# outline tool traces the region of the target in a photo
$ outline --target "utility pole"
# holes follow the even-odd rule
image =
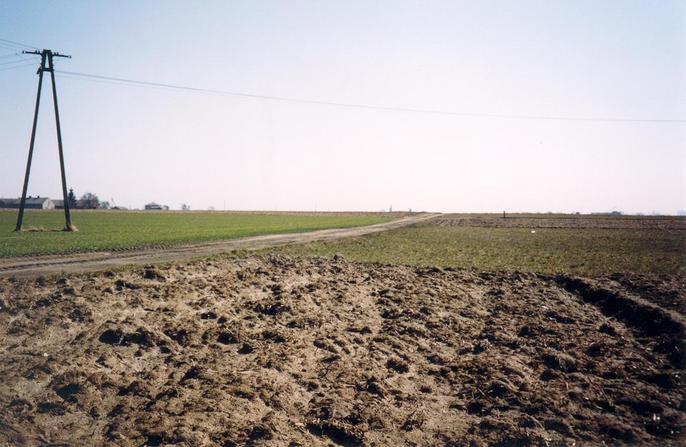
[[[71,58],[71,56],[58,53],[44,48],[42,51],[23,51],[24,54],[30,54],[42,56],[40,66],[37,72],[39,76],[38,88],[28,157],[18,217],[15,231],[21,231],[31,167],[40,102],[43,77],[44,72],[50,72],[51,78],[57,134],[63,196],[65,217],[65,231],[76,231],[76,228],[72,225],[68,199],[61,133],[58,105],[55,79],[53,57]]]

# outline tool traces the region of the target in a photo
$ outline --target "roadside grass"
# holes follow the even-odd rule
[[[46,254],[58,254],[104,250],[123,250],[147,247],[163,247],[187,243],[221,240],[268,234],[304,232],[330,228],[345,228],[385,222],[397,217],[393,215],[354,213],[311,214],[203,212],[135,212],[113,211],[72,211],[72,219],[80,231],[73,233],[59,231],[64,225],[63,211],[26,211],[23,229],[32,231],[14,232],[17,212],[12,210],[0,210],[0,257]]]
[[[522,271],[553,274],[601,275],[615,273],[678,274],[686,276],[686,230],[628,229],[603,229],[593,228],[571,229],[536,229],[534,233],[527,228],[444,227],[428,223],[386,232],[347,240],[290,246],[275,250],[281,253],[298,256],[330,256],[339,253],[351,260],[376,263],[467,268],[489,271]]]

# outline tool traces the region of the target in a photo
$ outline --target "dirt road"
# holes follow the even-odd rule
[[[187,260],[198,257],[209,256],[239,249],[253,250],[297,243],[332,240],[365,235],[407,226],[431,219],[440,214],[426,214],[414,215],[384,223],[360,227],[322,230],[304,233],[267,235],[238,239],[203,243],[165,248],[153,248],[141,250],[120,252],[97,252],[63,255],[38,256],[0,259],[0,277],[33,277],[51,274],[89,272],[114,268],[132,264],[145,264]]]

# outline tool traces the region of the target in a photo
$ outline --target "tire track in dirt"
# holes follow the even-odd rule
[[[684,370],[686,366],[686,323],[681,315],[669,309],[665,309],[638,296],[633,296],[608,284],[603,284],[593,280],[561,276],[557,276],[554,281],[568,292],[578,296],[584,301],[596,306],[605,316],[617,319],[643,336],[661,340],[656,349],[659,353],[664,354],[677,369]],[[658,382],[664,382],[660,376],[652,379]]]
[[[384,223],[358,227],[339,229],[330,229],[301,233],[267,235],[162,248],[152,248],[140,250],[119,252],[98,252],[0,259],[0,277],[34,277],[53,274],[90,272],[115,268],[129,265],[159,263],[188,260],[199,257],[210,256],[236,250],[254,250],[292,244],[320,241],[326,241],[366,235],[413,225],[441,215],[436,213],[425,213],[410,216]]]

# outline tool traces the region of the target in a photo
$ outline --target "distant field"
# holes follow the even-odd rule
[[[268,234],[303,232],[329,228],[344,228],[385,222],[397,216],[389,214],[361,213],[276,213],[272,214],[209,212],[133,212],[111,211],[74,211],[72,215],[73,221],[80,231],[73,233],[58,231],[65,225],[62,211],[26,211],[23,229],[35,229],[39,231],[17,233],[13,231],[15,227],[17,212],[12,210],[0,210],[0,257],[77,252],[99,250],[120,250],[226,239]]]
[[[353,239],[286,247],[278,251],[293,255],[331,256],[338,252],[352,260],[383,263],[468,268],[491,271],[527,271],[541,273],[557,273],[595,275],[615,273],[686,274],[686,218],[582,216],[513,216],[507,219],[492,215],[445,215],[425,224]]]

